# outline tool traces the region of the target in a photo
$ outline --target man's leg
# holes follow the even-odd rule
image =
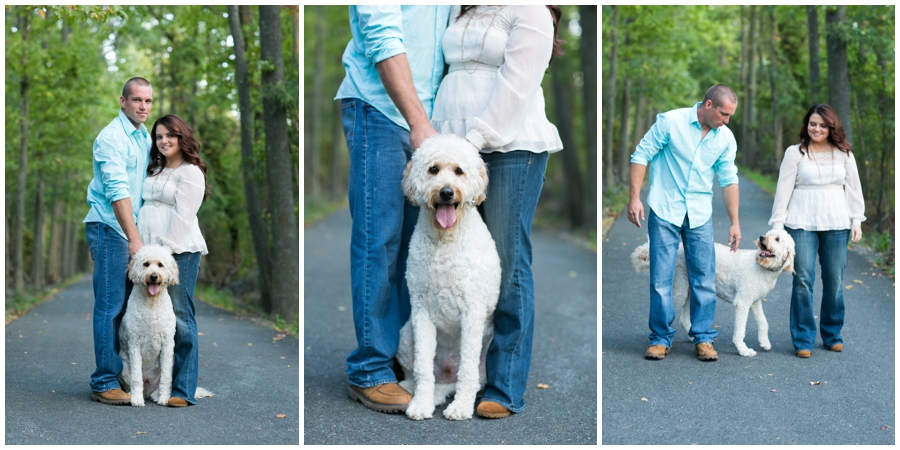
[[[373,107],[358,99],[344,99],[342,106],[342,119],[351,160],[348,193],[351,215],[353,219],[351,242],[351,274],[354,321],[358,346],[347,358],[347,372],[350,384],[360,388],[369,388],[397,381],[392,368],[399,342],[399,330],[409,317],[409,298],[405,283],[405,249],[408,244],[418,209],[411,206],[404,197],[401,187],[402,175],[411,154],[407,132],[395,124]]]
[[[94,262],[93,285],[95,300],[93,315],[94,349],[95,353],[96,370],[91,376],[91,391],[96,392],[103,392],[121,388],[117,378],[123,367],[118,354],[118,339],[117,332],[125,310],[126,300],[133,284],[127,278],[126,271],[129,258],[128,241],[119,235],[114,229],[103,223],[92,222],[86,224],[86,236]]]
[[[658,217],[651,209],[647,223],[650,242],[650,304],[649,325],[651,332],[649,336],[652,346],[660,345],[670,349],[676,330],[672,327],[675,317],[674,303],[672,289],[674,278],[675,264],[680,241],[679,232],[680,228]]]
[[[692,325],[689,334],[695,344],[706,343],[712,343],[719,333],[712,327],[715,316],[716,306],[715,257],[715,244],[713,238],[712,220],[708,220],[704,225],[692,229],[686,216],[682,231],[685,253],[685,258],[688,274],[691,293],[690,298],[690,312]]]

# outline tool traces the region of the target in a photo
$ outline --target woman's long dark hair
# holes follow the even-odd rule
[[[816,104],[809,109],[804,118],[803,122],[803,126],[799,135],[800,143],[799,141],[801,155],[805,155],[804,149],[808,150],[811,139],[808,133],[808,126],[811,115],[816,114],[820,115],[829,129],[829,134],[827,138],[830,144],[849,155],[852,150],[852,144],[846,141],[846,137],[841,123],[836,113],[832,107],[826,104]]]
[[[151,131],[151,140],[150,163],[147,169],[147,176],[153,176],[159,173],[166,165],[166,157],[158,150],[156,139],[156,130],[159,125],[163,125],[174,135],[178,138],[179,147],[183,155],[184,161],[194,165],[200,168],[204,176],[205,191],[204,194],[204,200],[210,196],[209,186],[206,182],[207,178],[207,167],[200,154],[200,144],[194,136],[192,131],[183,119],[175,115],[169,114],[158,119],[154,124]]]
[[[550,11],[553,19],[554,28],[553,39],[553,49],[549,63],[552,63],[553,58],[563,55],[562,45],[565,41],[558,39],[559,22],[561,17],[561,8],[557,5],[547,5],[547,7]],[[461,10],[457,20],[470,10],[478,5],[461,5]]]

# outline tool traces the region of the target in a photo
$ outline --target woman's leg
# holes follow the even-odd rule
[[[819,237],[817,233],[800,229],[786,228],[785,229],[791,236],[795,242],[794,274],[792,287],[790,317],[790,330],[795,351],[806,350],[812,350],[815,344],[816,332],[816,325],[813,307],[813,287],[815,279],[815,267],[819,244]]]
[[[524,395],[530,367],[534,321],[534,291],[532,271],[532,248],[530,238],[531,226],[543,183],[548,157],[548,153],[533,153],[525,151],[481,155],[488,166],[489,178],[487,197],[482,205],[486,224],[495,242],[501,261],[501,286],[499,302],[494,317],[494,337],[487,354],[486,362],[488,381],[484,389],[483,400],[496,402],[514,413],[525,409]]]
[[[847,248],[850,230],[833,230],[820,233],[819,259],[822,272],[823,292],[820,315],[820,334],[825,347],[830,348],[837,344],[842,344],[841,330],[844,322],[844,307],[842,281],[846,264]]]
[[[199,272],[201,254],[197,252],[177,254],[173,255],[178,266],[179,274],[179,284],[168,286],[168,292],[172,300],[176,321],[172,390],[171,397],[183,399],[192,405],[196,403],[194,396],[197,388],[198,378],[198,335],[195,317],[195,311],[193,299],[196,282]]]

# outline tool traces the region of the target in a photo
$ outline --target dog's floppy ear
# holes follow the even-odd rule
[[[480,179],[479,194],[475,197],[474,202],[476,206],[481,204],[486,198],[486,194],[488,185],[488,174],[487,169],[485,163],[481,162],[478,167],[478,175]]]
[[[793,266],[793,262],[794,258],[793,249],[789,248],[788,247],[787,254],[782,270],[784,272],[789,272],[793,275],[795,272]]]
[[[402,185],[402,189],[405,195],[413,206],[418,206],[418,205],[414,198],[415,191],[415,187],[416,183],[410,179],[410,175],[414,160],[410,159],[405,169],[403,174]]]

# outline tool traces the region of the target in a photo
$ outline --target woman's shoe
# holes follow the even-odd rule
[[[841,352],[843,349],[843,345],[839,343],[829,348],[829,350],[836,352]]]
[[[510,416],[511,412],[501,405],[491,401],[482,401],[477,408],[477,414],[482,417],[494,419],[503,418]]]
[[[811,354],[811,351],[809,350],[801,350],[796,352],[796,356],[803,358],[810,358]]]

